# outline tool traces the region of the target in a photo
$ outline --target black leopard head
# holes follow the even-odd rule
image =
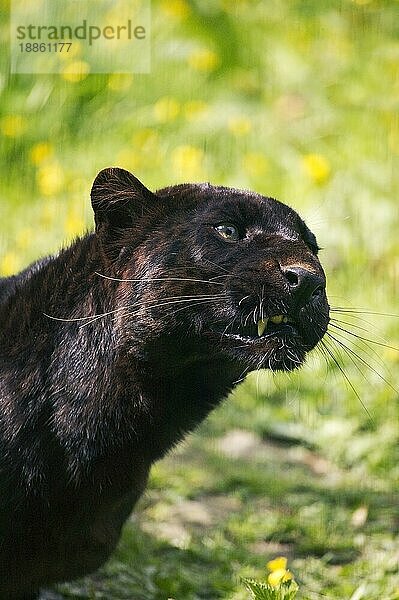
[[[307,353],[314,348],[326,332],[329,318],[325,276],[317,255],[318,246],[314,235],[295,211],[277,200],[252,192],[208,184],[183,184],[162,189],[153,194],[131,174],[121,169],[114,168],[101,171],[93,184],[92,201],[96,222],[96,230],[107,265],[107,273],[101,274],[116,282],[119,311],[115,313],[121,337],[131,340],[132,347],[163,348],[168,346],[162,343],[173,335],[174,343],[181,346],[187,359],[205,355],[213,357],[220,355],[252,368],[266,368],[274,370],[291,370],[301,366]]]

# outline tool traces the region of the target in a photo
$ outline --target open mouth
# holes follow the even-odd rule
[[[299,334],[294,320],[287,315],[273,315],[273,316],[258,320],[257,323],[252,323],[241,325],[233,331],[228,326],[224,328],[220,325],[212,330],[227,338],[236,339],[250,343],[260,343],[267,339],[274,337],[279,337],[283,335],[291,336]]]

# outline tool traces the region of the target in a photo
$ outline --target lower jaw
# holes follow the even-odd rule
[[[297,353],[291,356],[281,351],[278,355],[271,353],[260,354],[260,353],[253,354],[234,351],[227,351],[229,356],[246,368],[246,373],[252,370],[258,370],[263,369],[275,372],[290,372],[301,368],[305,360],[305,353],[301,354]]]
[[[230,357],[248,367],[252,370],[267,369],[274,371],[291,371],[301,367],[305,359],[308,348],[304,347],[298,335],[294,336],[271,334],[270,336],[258,338],[247,338],[236,335],[232,335],[219,337],[218,342],[222,347],[224,352]]]

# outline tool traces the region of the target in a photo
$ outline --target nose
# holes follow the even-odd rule
[[[325,288],[325,282],[324,277],[309,270],[303,267],[295,266],[289,266],[285,267],[282,267],[282,271],[287,281],[292,292],[298,301],[303,305],[310,301],[315,299],[321,295]]]

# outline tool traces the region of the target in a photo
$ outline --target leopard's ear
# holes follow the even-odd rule
[[[94,180],[91,192],[91,201],[95,216],[96,228],[97,232],[102,231],[107,228],[117,229],[121,229],[132,226],[139,218],[149,210],[156,200],[156,196],[141,183],[136,177],[126,170],[116,167],[112,167],[101,170]]]

